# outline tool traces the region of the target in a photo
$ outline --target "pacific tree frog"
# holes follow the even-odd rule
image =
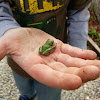
[[[41,47],[39,49],[39,53],[45,55],[47,55],[51,53],[54,49],[55,47],[56,49],[56,45],[52,45],[54,44],[54,41],[49,39],[48,39],[45,44]]]

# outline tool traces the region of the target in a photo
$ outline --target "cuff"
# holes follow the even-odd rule
[[[21,26],[17,23],[7,23],[6,25],[2,26],[0,26],[0,37],[8,30],[14,28],[20,28]]]

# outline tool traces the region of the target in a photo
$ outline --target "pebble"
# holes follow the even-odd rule
[[[0,100],[18,100],[19,96],[20,95],[18,90],[15,84],[11,69],[10,70],[10,66],[9,68],[6,61],[6,56],[4,59],[0,61]],[[100,100],[100,78],[99,78],[94,81],[89,82],[83,85],[83,86],[76,90],[66,91],[67,90],[62,90],[62,95],[61,93],[62,97],[61,95],[61,100]]]

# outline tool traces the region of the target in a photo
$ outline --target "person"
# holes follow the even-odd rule
[[[0,60],[7,56],[8,63],[12,70],[16,84],[21,94],[19,100],[32,100],[36,94],[38,100],[61,100],[61,89],[69,90],[73,90],[79,88],[83,84],[89,81],[94,80],[99,77],[100,73],[100,60],[95,60],[96,56],[96,53],[90,50],[83,50],[86,49],[88,34],[88,24],[89,14],[88,10],[91,0],[82,0],[84,1],[76,0],[40,0],[8,0],[10,1],[4,0],[0,0],[0,37],[1,35],[0,42]],[[39,48],[45,43],[47,39],[53,40],[56,46],[53,52],[46,56],[39,53]],[[66,43],[67,39],[66,34],[68,28],[68,44]]]

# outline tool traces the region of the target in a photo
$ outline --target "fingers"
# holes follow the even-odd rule
[[[82,82],[81,78],[76,75],[68,74],[64,73],[54,70],[46,65],[40,64],[36,64],[38,65],[33,65],[35,66],[31,67],[30,71],[29,68],[27,72],[33,77],[33,78],[42,83],[46,85],[51,87],[63,89],[68,90],[70,90],[79,88],[82,84]]]
[[[67,67],[61,63],[59,62],[55,62],[51,64],[50,63],[50,67],[54,69],[55,70],[66,73],[70,74],[74,74],[79,76],[82,80],[83,83],[93,80],[99,77],[100,73],[100,69],[97,67],[92,65],[86,66],[80,67],[82,68],[71,67]]]
[[[83,82],[84,83],[89,81],[94,80],[99,77],[100,73],[100,69],[98,67],[90,65],[91,66],[85,66],[81,68],[80,68],[74,72],[74,74],[79,76],[79,78],[80,76]]]
[[[94,65],[99,67],[100,69],[100,61],[98,60],[86,60],[79,58],[72,57],[66,54],[59,54],[57,57],[57,61],[63,63],[65,66],[70,67],[82,67],[88,65]]]
[[[98,67],[91,65],[87,66],[86,66],[79,68],[73,67],[69,67],[66,71],[66,73],[74,74],[79,76],[82,80],[83,83],[85,83],[89,81],[94,80],[98,78],[100,74],[100,69]]]
[[[90,50],[83,50],[79,48],[71,46],[67,44],[62,44],[61,48],[61,52],[69,55],[73,57],[76,57],[86,59],[91,59],[91,60],[96,58],[97,54],[96,56],[96,53]]]
[[[66,72],[66,71],[68,68],[63,64],[59,62],[53,62],[48,64],[52,69],[58,71],[67,73]]]

